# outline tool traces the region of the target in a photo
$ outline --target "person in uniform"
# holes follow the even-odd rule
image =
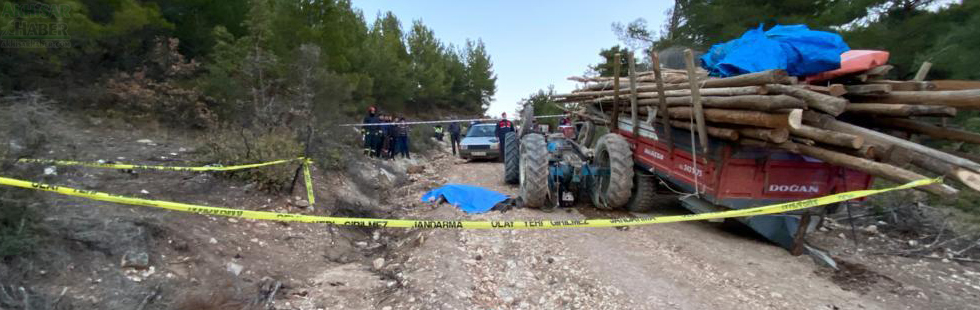
[[[514,125],[509,119],[508,121],[506,112],[501,114],[502,119],[496,123],[495,134],[498,140],[499,152],[501,162],[505,156],[505,141],[504,139],[507,132],[514,132]]]

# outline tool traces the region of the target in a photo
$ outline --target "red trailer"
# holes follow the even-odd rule
[[[619,121],[618,134],[623,136],[632,144],[634,161],[637,170],[653,174],[663,180],[675,191],[685,193],[695,193],[696,187],[698,195],[685,195],[681,201],[684,206],[694,212],[708,212],[755,207],[818,197],[843,192],[870,188],[873,177],[864,173],[828,164],[812,158],[782,151],[741,146],[717,139],[709,139],[708,152],[692,152],[691,143],[697,143],[689,131],[672,127],[671,137],[667,140],[662,126],[641,123],[638,135],[634,136],[630,121],[624,118]],[[810,217],[823,215],[823,208],[800,213],[757,216],[739,219],[760,234],[788,249],[798,252],[802,245],[794,242],[800,233],[804,233],[816,223]],[[806,229],[800,229],[800,223],[808,224]],[[638,188],[634,190],[657,190]]]

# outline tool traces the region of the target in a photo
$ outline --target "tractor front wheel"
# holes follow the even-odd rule
[[[632,195],[634,176],[634,165],[632,152],[629,142],[619,134],[609,133],[600,137],[596,144],[594,162],[599,170],[592,196],[596,207],[602,209],[620,209],[628,203]]]
[[[549,171],[548,167],[549,155],[545,138],[542,134],[527,134],[521,140],[519,168],[519,175],[520,193],[524,206],[531,208],[541,208],[547,203],[549,191],[548,188],[548,179]]]

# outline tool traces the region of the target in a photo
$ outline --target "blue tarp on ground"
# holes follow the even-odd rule
[[[509,197],[500,193],[475,186],[458,184],[448,184],[432,190],[422,196],[422,202],[432,202],[437,201],[440,196],[445,198],[447,202],[457,206],[466,213],[480,213],[487,212],[497,204],[507,199]]]
[[[724,77],[775,69],[785,69],[792,76],[806,76],[840,68],[840,55],[850,49],[839,35],[828,32],[810,30],[806,25],[778,25],[765,32],[762,24],[758,28],[749,30],[740,38],[713,46],[701,59],[704,67],[714,76]]]

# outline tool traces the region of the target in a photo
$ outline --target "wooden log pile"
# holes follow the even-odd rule
[[[980,144],[980,134],[947,126],[945,118],[956,116],[959,110],[980,110],[980,81],[924,81],[925,72],[919,72],[914,80],[904,81],[884,79],[892,66],[884,65],[816,85],[806,84],[782,70],[771,70],[724,78],[710,78],[704,70],[687,70],[660,69],[649,72],[631,72],[630,77],[568,78],[586,84],[576,91],[554,96],[558,103],[579,103],[581,117],[603,123],[618,118],[630,119],[634,110],[638,119],[665,124],[665,129],[682,128],[700,136],[726,140],[741,146],[781,149],[870,174],[880,178],[902,183],[932,176],[942,176],[955,181],[919,188],[936,195],[952,195],[959,192],[954,186],[980,191],[980,156],[956,150],[944,150],[915,142],[921,137],[952,142],[956,145]],[[655,53],[650,56],[655,67],[659,67]]]

